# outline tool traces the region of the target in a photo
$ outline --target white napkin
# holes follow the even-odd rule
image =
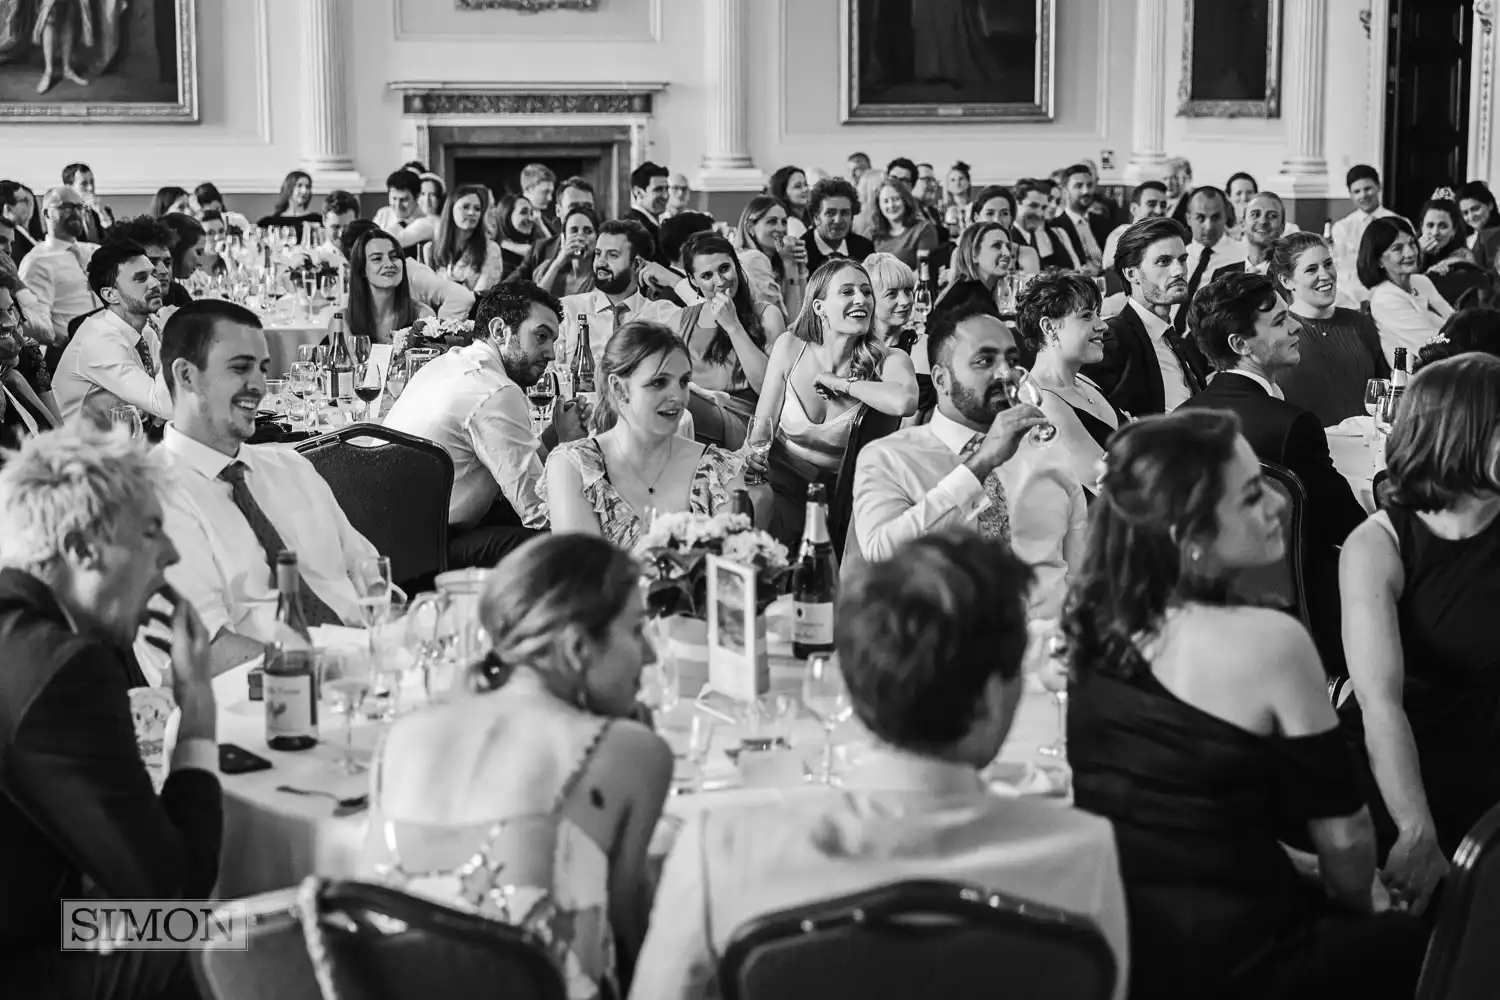
[[[1335,426],[1324,429],[1328,437],[1367,437],[1374,433],[1373,417],[1365,415],[1356,415],[1345,419]]]

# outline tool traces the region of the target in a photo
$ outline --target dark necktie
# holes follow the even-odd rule
[[[245,480],[247,469],[243,462],[234,461],[219,473],[219,478],[230,485],[233,502],[245,517],[265,554],[272,587],[276,585],[275,569],[278,555],[285,547],[282,537],[252,495]],[[340,625],[344,622],[306,583],[304,577],[301,596],[304,615],[309,626],[328,625]]]
[[[1183,377],[1190,394],[1195,394],[1204,388],[1204,382],[1196,367],[1192,363],[1184,337],[1174,329],[1168,328],[1163,334],[1163,338],[1176,358],[1182,370]]]
[[[147,374],[154,378],[157,374],[155,365],[152,359],[151,351],[143,333],[138,339],[135,346],[136,351]]]
[[[1211,248],[1205,247],[1202,252],[1198,263],[1188,283],[1187,297],[1178,310],[1173,323],[1173,329],[1180,337],[1184,332],[1190,307],[1197,291],[1208,267],[1212,252]]]

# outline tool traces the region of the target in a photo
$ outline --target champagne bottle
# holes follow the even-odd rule
[[[591,393],[596,391],[595,368],[592,353],[590,327],[587,315],[580,312],[577,317],[578,337],[573,364],[573,390],[574,394]]]
[[[1409,383],[1408,362],[1408,350],[1404,347],[1396,347],[1394,353],[1394,362],[1392,368],[1391,384],[1393,389],[1406,387]]]
[[[923,252],[919,254],[918,271],[918,277],[913,299],[912,320],[920,327],[924,326],[931,311],[933,303],[931,284],[930,266],[927,253]]]
[[[808,486],[807,511],[800,556],[792,577],[794,616],[793,656],[801,660],[815,653],[827,653],[833,650],[834,607],[838,586],[838,565],[829,533],[825,487],[819,482]]]
[[[324,375],[325,393],[330,401],[354,397],[354,367],[352,354],[349,348],[345,330],[344,312],[340,308],[334,314],[327,368]]]
[[[278,556],[276,571],[279,595],[272,641],[266,644],[264,658],[264,693],[267,745],[273,750],[292,751],[309,749],[318,743],[317,688],[314,650],[300,601],[301,578],[295,553],[283,550]]]

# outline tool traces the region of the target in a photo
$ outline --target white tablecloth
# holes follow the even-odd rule
[[[1375,510],[1372,482],[1376,470],[1384,467],[1383,449],[1385,440],[1375,435],[1372,419],[1365,417],[1326,429],[1330,454],[1336,468],[1348,480],[1355,495],[1370,513]]]
[[[278,791],[278,786],[325,790],[345,798],[367,791],[368,776],[346,776],[337,769],[343,741],[343,717],[325,720],[320,745],[303,752],[277,752],[265,746],[263,702],[248,702],[248,664],[217,677],[220,743],[234,743],[273,762],[271,770],[223,777],[225,828],[218,895],[229,899],[291,886],[313,872],[334,877],[354,875],[369,813],[335,819],[333,800]],[[1012,772],[1036,759],[1038,747],[1056,737],[1057,711],[1051,698],[1036,687],[1026,693],[1000,759],[1016,764]],[[718,803],[777,800],[800,786],[723,789],[670,797],[666,817],[652,851],[664,853],[678,819]],[[722,750],[739,745],[740,730],[728,725],[718,725],[704,774],[709,789],[732,781],[737,772]],[[785,640],[772,638],[772,690],[800,695],[803,666],[791,657]],[[815,768],[821,757],[822,731],[812,719],[804,716],[794,721],[790,739],[794,753]],[[665,721],[668,741],[679,746],[695,708],[686,696]],[[358,629],[317,629],[314,636],[320,646],[360,644]],[[372,749],[383,727],[373,723],[356,722],[353,743],[366,752]],[[836,732],[836,744],[868,739],[852,721]]]

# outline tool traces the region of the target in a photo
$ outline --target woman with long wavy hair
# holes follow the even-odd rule
[[[996,296],[999,281],[1011,273],[1016,259],[1016,247],[1007,228],[998,222],[976,222],[965,229],[953,254],[950,281],[939,294],[933,308],[935,312],[969,302],[985,303],[985,312],[998,317],[999,308]]]
[[[795,543],[801,534],[808,485],[816,480],[831,484],[836,477],[858,408],[866,405],[892,416],[910,417],[917,409],[918,388],[911,360],[904,352],[890,350],[874,332],[875,298],[869,274],[861,264],[843,258],[825,262],[812,276],[804,305],[790,332],[773,344],[750,435],[763,429],[775,436],[769,452],[769,479],[777,498],[770,531],[781,541]]]
[[[372,763],[371,810],[361,868],[416,894],[535,932],[562,974],[570,1000],[623,998],[649,918],[651,891],[647,851],[671,781],[672,754],[663,739],[635,720],[641,673],[656,657],[644,634],[644,606],[635,559],[602,539],[564,532],[532,540],[502,560],[480,597],[479,616],[493,650],[469,671],[469,693],[395,722]]]
[[[300,170],[293,170],[286,175],[271,214],[260,219],[257,224],[263,228],[293,227],[299,230],[307,223],[321,224],[321,216],[313,207],[313,181],[309,174]]]
[[[359,237],[351,250],[349,304],[346,311],[347,331],[352,336],[368,336],[374,344],[391,344],[393,331],[412,326],[417,319],[432,318],[435,314],[428,306],[413,299],[402,248],[396,238],[382,230],[372,230]]]
[[[1234,415],[1214,410],[1183,410],[1134,422],[1111,437],[1092,513],[1084,565],[1069,594],[1062,623],[1071,673],[1066,731],[1077,806],[1114,822],[1131,930],[1130,995],[1157,997],[1411,997],[1423,958],[1427,931],[1412,915],[1377,911],[1375,838],[1313,642],[1299,620],[1278,610],[1244,605],[1231,596],[1243,576],[1278,565],[1286,547],[1283,495],[1270,486]],[[1282,842],[1302,845],[1316,854],[1296,865]]]
[[[601,536],[626,549],[633,548],[654,514],[690,511],[709,515],[728,510],[743,462],[733,451],[687,439],[679,434],[682,413],[687,405],[692,366],[685,343],[670,328],[652,321],[627,322],[608,341],[596,371],[601,393],[591,420],[592,435],[560,446],[547,457],[546,490],[553,532],[579,532]]]
[[[777,169],[768,181],[766,193],[780,201],[787,211],[789,234],[798,240],[813,225],[808,208],[811,186],[805,171],[799,167],[787,165]]]
[[[487,206],[488,191],[481,185],[464,185],[455,189],[447,201],[439,218],[434,238],[429,245],[428,262],[435,272],[477,293],[485,291],[501,280],[503,267],[500,247],[488,237],[483,221]]]
[[[796,317],[801,307],[808,279],[806,246],[800,240],[790,236],[788,207],[775,196],[758,194],[749,201],[732,236],[743,265],[756,283],[756,290],[762,299],[778,305],[785,321]]]
[[[507,193],[498,199],[491,211],[495,228],[494,238],[498,243],[502,254],[503,276],[507,278],[521,266],[538,240],[545,237],[535,216],[535,210],[528,199],[522,195]]]

